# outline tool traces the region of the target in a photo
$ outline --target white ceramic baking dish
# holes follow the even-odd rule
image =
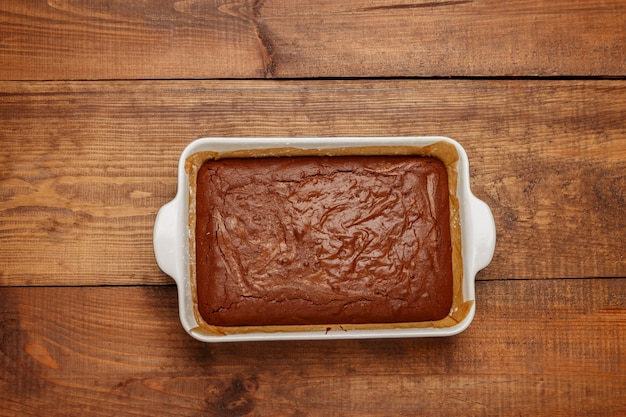
[[[468,327],[475,314],[475,274],[490,263],[494,252],[496,235],[493,216],[487,204],[475,197],[470,190],[468,158],[463,148],[454,140],[444,137],[342,137],[338,138],[209,138],[199,139],[189,144],[180,157],[178,172],[178,190],[175,198],[160,209],[156,218],[153,235],[155,256],[159,267],[176,281],[178,291],[180,320],[185,330],[196,339],[207,342],[246,341],[417,337],[450,336],[460,333]],[[198,313],[195,298],[195,257],[194,250],[195,200],[194,177],[205,156],[220,157],[235,155],[261,155],[265,153],[282,155],[317,154],[322,155],[349,154],[425,154],[437,156],[442,149],[457,155],[446,163],[456,174],[456,189],[451,185],[451,199],[458,201],[457,219],[460,244],[460,263],[457,267],[460,277],[455,289],[456,297],[450,317],[455,319],[439,322],[349,326],[334,325],[324,326],[297,326],[249,327],[238,329],[209,327]]]

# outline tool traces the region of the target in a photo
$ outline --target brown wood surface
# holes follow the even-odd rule
[[[0,416],[369,416],[626,416],[626,19],[626,0],[607,1],[385,0],[316,1],[302,0],[186,0],[120,1],[30,0],[0,3]],[[153,260],[152,229],[157,209],[175,196],[177,160],[185,145],[202,136],[361,136],[446,135],[458,140],[469,153],[473,193],[489,204],[495,217],[498,237],[494,259],[477,277],[477,316],[466,332],[451,338],[419,339],[203,344],[186,335],[179,321],[176,288]]]
[[[263,0],[203,1],[199,0],[117,1],[28,0],[16,2],[3,2],[0,6],[0,80],[195,78],[452,76],[566,75],[589,76],[625,76],[626,70],[626,1],[571,0],[538,0],[516,1],[482,0],[357,0],[353,1],[313,0]]]
[[[152,230],[157,209],[176,195],[176,167],[181,150],[193,139],[204,136],[446,135],[457,139],[468,151],[472,169],[472,188],[476,195],[491,205],[496,221],[498,240],[494,261],[478,278],[565,278],[622,276],[626,268],[625,210],[626,188],[626,81],[534,81],[451,80],[345,81],[182,82],[162,82],[0,83],[3,159],[0,168],[0,285],[84,285],[170,283],[155,264],[152,248]]]
[[[469,330],[453,338],[387,340],[205,344],[191,340],[179,326],[174,287],[44,288],[0,288],[0,342],[0,400],[5,406],[0,415],[91,416],[131,415],[136,416],[324,416],[333,415],[372,416],[459,415],[486,416],[514,415],[553,416],[622,416],[626,411],[626,344],[626,300],[623,295],[625,279],[563,280],[486,281],[478,283],[478,314]]]

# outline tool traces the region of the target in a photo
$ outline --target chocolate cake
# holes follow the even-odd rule
[[[301,156],[293,157],[233,158],[206,161],[198,171],[196,197],[196,282],[199,313],[209,325],[225,326],[390,323],[438,320],[447,316],[452,305],[453,289],[448,180],[445,166],[439,159],[419,156]]]

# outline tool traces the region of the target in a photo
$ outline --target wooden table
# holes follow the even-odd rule
[[[522,415],[545,416],[624,416],[626,407],[626,1],[367,0],[111,1],[32,0],[0,4],[0,416],[311,416]],[[207,136],[361,136],[444,135],[457,139],[470,154],[472,191],[491,206],[497,225],[497,245],[493,262],[477,276],[477,316],[468,330],[456,337],[431,339],[203,344],[186,335],[179,323],[175,285],[156,265],[152,249],[152,231],[156,210],[175,195],[177,160],[183,148],[195,138]]]

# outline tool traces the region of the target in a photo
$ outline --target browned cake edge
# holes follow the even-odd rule
[[[256,332],[300,332],[342,330],[368,330],[429,327],[442,328],[452,327],[462,321],[470,311],[473,302],[463,300],[463,270],[459,205],[457,194],[457,185],[458,173],[456,167],[459,156],[454,145],[441,141],[424,147],[408,146],[376,146],[323,149],[278,148],[224,152],[220,153],[209,151],[195,153],[186,159],[185,170],[189,177],[188,228],[188,251],[190,283],[194,313],[198,326],[194,331],[213,335],[237,334]],[[364,324],[279,325],[249,326],[216,326],[208,324],[203,318],[198,309],[195,255],[196,249],[195,231],[196,227],[196,203],[197,175],[200,168],[205,161],[212,159],[305,156],[355,156],[357,155],[380,156],[398,155],[427,156],[439,158],[446,167],[448,178],[450,217],[450,229],[452,246],[453,298],[451,312],[447,317],[436,321]]]

